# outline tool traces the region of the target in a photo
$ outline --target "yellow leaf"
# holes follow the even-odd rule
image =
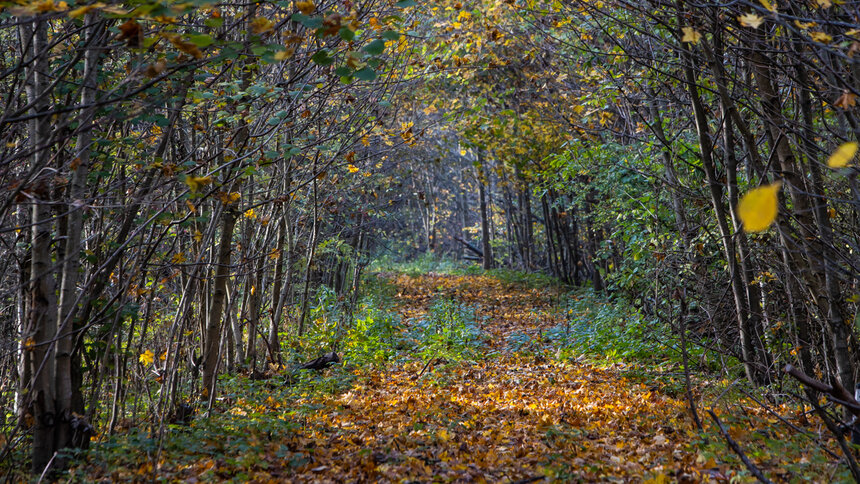
[[[99,2],[94,4],[83,6],[72,10],[67,14],[71,18],[77,18],[82,16],[88,13],[92,10],[100,8],[106,5],[103,3]]]
[[[853,160],[857,153],[858,149],[858,142],[847,142],[838,147],[828,159],[827,163],[830,168],[840,168],[844,167]]]
[[[203,186],[207,185],[212,182],[212,178],[210,176],[202,177],[186,176],[185,182],[189,187],[192,192],[196,192],[200,190]]]
[[[683,33],[682,42],[689,43],[697,44],[702,38],[702,34],[697,31],[691,27],[683,27],[682,29]]]
[[[313,13],[315,9],[315,4],[311,1],[298,1],[294,3],[296,7],[303,15],[309,15]]]
[[[244,212],[244,217],[248,219],[255,219],[257,216],[254,210],[255,209],[249,209]]]
[[[155,354],[150,350],[147,350],[139,356],[139,361],[145,366],[149,365],[153,363],[155,358]]]
[[[831,36],[824,32],[810,32],[810,36],[814,41],[827,44],[833,40]]]
[[[291,57],[294,53],[295,49],[290,47],[284,50],[275,52],[273,56],[275,60],[280,61],[286,60]]]
[[[831,0],[815,0],[815,2],[820,8],[824,8],[824,9],[828,8],[832,6],[832,4]]]
[[[355,166],[353,164],[349,164],[348,163],[347,168],[350,173],[355,173],[359,171],[359,169]]]
[[[760,0],[761,5],[765,7],[768,10],[775,13],[777,10],[776,5],[772,3],[768,0]]]
[[[737,17],[737,18],[741,25],[746,27],[757,28],[764,22],[764,18],[760,16],[753,13],[748,13]]]
[[[782,183],[778,181],[772,184],[753,189],[742,197],[737,207],[739,217],[743,223],[744,231],[750,233],[763,231],[770,227],[776,218],[778,211],[778,193]]]
[[[251,32],[258,35],[268,31],[272,29],[274,25],[270,20],[264,17],[256,17],[250,22]]]

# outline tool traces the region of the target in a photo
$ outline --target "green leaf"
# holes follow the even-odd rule
[[[323,19],[319,17],[310,17],[300,13],[296,13],[290,18],[295,22],[299,23],[309,29],[314,30],[323,26]]]
[[[384,50],[385,44],[382,39],[376,39],[362,49],[367,53],[371,55],[380,55]]]
[[[345,41],[350,41],[354,40],[355,36],[355,34],[352,30],[347,27],[341,27],[341,28],[338,33],[341,38]]]
[[[366,67],[356,71],[355,76],[357,78],[364,81],[373,81],[377,76],[376,72],[370,67]]]
[[[325,66],[330,65],[334,62],[334,58],[330,57],[328,51],[323,49],[314,54],[312,57],[313,62],[321,66]]]
[[[401,0],[395,4],[395,6],[401,8],[405,8],[412,7],[417,5],[417,2],[414,0]]]
[[[383,39],[395,41],[400,39],[401,35],[399,32],[392,30],[386,30],[382,35]]]
[[[212,44],[213,40],[210,35],[204,34],[197,35],[190,35],[189,40],[198,47],[203,48],[208,46]]]
[[[352,71],[349,67],[345,66],[341,66],[334,70],[335,75],[341,76],[342,77],[351,75]]]

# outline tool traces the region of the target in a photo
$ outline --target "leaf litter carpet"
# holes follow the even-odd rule
[[[719,438],[709,431],[710,447],[694,429],[685,402],[662,392],[641,366],[634,372],[623,364],[597,366],[556,353],[546,336],[564,323],[564,314],[558,310],[559,294],[555,288],[536,288],[486,275],[461,276],[430,274],[416,276],[381,274],[393,287],[403,332],[427,315],[435,301],[448,299],[471,309],[484,337],[469,357],[448,360],[420,355],[421,348],[412,348],[387,365],[355,365],[346,360],[345,366],[309,374],[301,385],[285,384],[283,372],[272,373],[267,381],[251,381],[245,375],[226,380],[211,418],[196,418],[189,428],[172,429],[161,445],[144,430],[100,444],[103,451],[88,455],[71,473],[86,481],[251,482],[392,482],[415,483],[448,482],[736,482],[739,463],[732,454],[725,455]],[[788,482],[799,476],[806,481],[833,482],[834,462],[810,451],[809,442],[773,430],[778,422],[747,405],[740,420],[733,418],[730,433],[745,446],[764,434],[759,429],[771,423],[768,444],[774,446],[753,456],[771,475]]]
[[[300,444],[314,446],[313,462],[290,478],[302,481],[331,482],[534,482],[544,479],[629,482],[681,480],[700,481],[704,476],[695,470],[695,455],[683,451],[692,434],[684,403],[627,380],[614,368],[596,368],[583,363],[560,362],[539,354],[521,354],[507,350],[509,335],[525,333],[539,339],[542,333],[562,322],[554,309],[558,296],[554,291],[508,284],[489,276],[447,276],[430,274],[419,277],[392,276],[397,288],[398,309],[406,320],[424,315],[434,298],[447,297],[476,307],[486,334],[486,357],[452,364],[431,366],[420,360],[382,371],[357,369],[361,383],[345,393],[315,401],[323,407],[308,418]]]

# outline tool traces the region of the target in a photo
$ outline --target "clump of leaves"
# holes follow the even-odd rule
[[[388,362],[395,354],[401,328],[401,318],[378,302],[378,297],[369,297],[360,305],[360,312],[352,324],[343,343],[346,359],[355,364],[366,364],[379,365]]]
[[[626,359],[654,363],[673,362],[680,358],[673,341],[676,339],[667,325],[643,316],[639,310],[620,299],[611,300],[590,290],[585,290],[569,295],[563,307],[567,320],[564,324],[556,326],[547,331],[547,338],[554,342],[562,355],[578,355],[582,354],[612,361],[620,361]]]
[[[435,358],[451,361],[459,361],[476,358],[484,339],[484,335],[478,326],[473,308],[447,298],[438,298],[431,304],[429,312],[425,317],[417,319],[413,324],[407,336],[416,346],[418,355],[425,361]]]

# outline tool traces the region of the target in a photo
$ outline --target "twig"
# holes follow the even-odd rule
[[[415,377],[414,376],[414,380],[418,380],[422,376],[433,361],[437,359],[436,357],[431,357],[424,366],[419,374]]]
[[[740,458],[749,471],[761,482],[765,484],[774,484],[761,471],[746,455],[741,448],[738,443],[734,441],[723,426],[721,422],[712,409],[708,409],[707,412],[715,422],[720,432],[731,448]]]

